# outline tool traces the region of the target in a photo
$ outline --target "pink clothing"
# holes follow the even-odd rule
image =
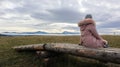
[[[81,44],[86,47],[95,48],[99,48],[103,47],[104,43],[105,45],[105,40],[102,39],[102,37],[100,37],[96,30],[95,23],[92,19],[88,18],[88,19],[83,20],[78,23],[79,28],[80,26],[81,35],[81,39],[80,37],[81,41]]]

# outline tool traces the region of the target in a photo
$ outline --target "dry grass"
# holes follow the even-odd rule
[[[14,51],[11,47],[19,45],[35,44],[42,43],[71,43],[78,44],[80,39],[79,38],[81,37],[77,36],[10,36],[12,37],[8,36],[2,37],[1,35],[0,40],[0,67],[41,67],[43,64],[43,62],[37,57],[35,53],[31,52],[32,53],[21,52],[23,53],[18,53]],[[81,67],[79,66],[84,67],[107,67],[107,66],[97,61],[84,58],[80,58],[68,55],[63,55],[65,56],[62,56],[58,58],[57,59],[53,65],[53,67]],[[111,47],[115,47],[120,48],[120,36],[104,36],[102,37],[109,41],[109,43]]]

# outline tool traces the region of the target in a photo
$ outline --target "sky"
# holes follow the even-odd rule
[[[42,31],[52,33],[60,33],[64,31],[75,32],[79,32],[79,28],[77,24],[79,21],[83,20],[86,14],[92,14],[93,18],[96,23],[96,26],[99,33],[117,32],[120,32],[120,0],[0,0],[0,32],[31,32]]]

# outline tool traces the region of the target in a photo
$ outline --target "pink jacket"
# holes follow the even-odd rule
[[[95,23],[92,19],[88,18],[89,19],[85,19],[79,22],[78,25],[80,28],[81,36],[80,40],[81,38],[81,44],[86,47],[95,48],[99,48],[104,47],[102,46],[106,43],[105,42],[102,38],[103,37],[100,37],[96,30]]]

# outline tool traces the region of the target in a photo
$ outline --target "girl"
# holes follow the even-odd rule
[[[94,20],[93,20],[91,15],[89,14],[87,15],[86,15],[85,19],[79,22],[78,25],[80,28],[81,36],[80,40],[81,38],[81,43],[80,44],[86,47],[95,48],[100,48],[104,47],[104,48],[108,47],[107,44],[109,43],[100,36],[99,35],[96,30],[96,26]]]

